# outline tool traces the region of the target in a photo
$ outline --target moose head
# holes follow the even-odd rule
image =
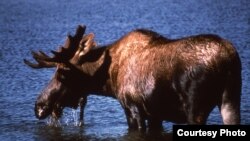
[[[93,40],[94,36],[95,35],[91,33],[85,36],[84,34],[86,27],[81,25],[77,29],[75,35],[73,36],[68,35],[64,46],[61,46],[58,51],[51,51],[54,56],[52,58],[48,55],[41,51],[36,52],[32,52],[33,57],[37,63],[33,63],[25,59],[24,58],[24,63],[31,67],[35,69],[56,67],[56,70],[54,75],[46,87],[42,91],[40,95],[39,95],[35,104],[35,114],[38,119],[44,119],[51,114],[53,118],[57,119],[61,117],[64,106],[65,107],[77,108],[78,104],[82,97],[82,93],[86,92],[86,88],[82,87],[88,80],[88,76],[82,73],[81,64],[81,60],[88,52],[92,47],[97,46]],[[86,96],[85,98],[85,102],[83,102],[84,106],[86,102]]]

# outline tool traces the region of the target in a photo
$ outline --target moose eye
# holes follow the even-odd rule
[[[64,74],[59,74],[57,77],[59,81],[63,81],[67,79],[66,78]]]
[[[59,70],[58,71],[57,78],[59,81],[63,81],[66,80],[67,76],[67,75],[69,72],[70,71],[65,69],[61,69]]]

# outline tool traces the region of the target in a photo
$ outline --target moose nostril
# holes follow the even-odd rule
[[[44,110],[42,109],[38,109],[38,116],[41,117],[43,113]]]

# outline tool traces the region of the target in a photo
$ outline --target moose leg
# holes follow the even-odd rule
[[[227,90],[223,93],[221,105],[220,103],[219,107],[222,117],[223,123],[226,124],[240,124],[240,90],[236,91],[234,90],[236,86],[232,86],[232,87],[227,88],[232,90]]]
[[[81,97],[79,101],[80,111],[79,125],[80,126],[82,126],[84,124],[83,121],[84,109],[87,102],[87,97]]]
[[[238,107],[241,107],[233,103],[223,103],[222,105],[221,103],[220,109],[219,107],[222,117],[223,123],[226,124],[240,124],[240,108]]]
[[[146,128],[145,120],[142,115],[141,112],[137,106],[130,106],[127,108],[125,108],[125,112],[129,128],[130,129],[137,129],[141,131],[144,131]]]
[[[191,96],[190,98],[189,96],[189,100],[186,105],[188,105],[187,108],[187,120],[188,124],[206,124],[206,122],[210,112],[211,112],[216,105],[215,102],[214,102],[205,96],[210,94],[203,92],[205,93],[202,93],[206,95],[199,96],[195,95],[195,98]],[[197,100],[194,100],[195,99]]]
[[[125,113],[127,121],[127,123],[129,127],[129,129],[137,129],[137,124],[133,117],[132,116],[130,109],[126,108],[123,109],[125,109]]]
[[[188,124],[201,124],[199,125],[203,124],[206,124],[207,119],[210,112],[204,111],[206,112],[202,111],[196,111],[194,112],[190,112],[188,116]]]
[[[204,83],[200,84],[199,82],[191,81],[190,86],[188,90],[188,93],[181,95],[184,95],[183,102],[184,103],[183,106],[185,110],[188,124],[206,124],[207,119],[210,113],[216,105],[216,102],[215,97],[218,96],[218,91],[214,91],[208,84],[211,84],[209,83]]]
[[[224,91],[222,96],[221,103],[219,106],[220,111],[222,116],[223,122],[225,124],[240,124],[241,119],[240,110],[241,92],[241,84],[242,86],[240,70],[236,70],[239,68],[235,67],[237,68],[233,68],[232,73],[229,73],[227,79]]]
[[[142,113],[137,106],[132,106],[131,105],[130,110],[132,114],[133,119],[136,121],[138,130],[142,131],[145,130],[146,127],[145,120],[142,115]]]

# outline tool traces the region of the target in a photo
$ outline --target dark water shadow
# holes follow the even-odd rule
[[[43,125],[39,125],[35,131],[34,133],[35,137],[34,136],[35,140],[48,141],[59,141],[78,140],[90,140],[91,138],[92,137],[85,136],[84,133],[84,128],[82,127],[68,127],[60,126],[56,127],[56,126]]]
[[[163,131],[149,131],[145,132],[135,131],[128,131],[128,133],[120,138],[123,141],[172,141],[172,133],[170,133]]]
[[[68,141],[72,140],[77,141],[114,141],[112,140],[119,141],[172,141],[172,133],[168,133],[164,131],[146,131],[148,132],[132,131],[128,130],[127,133],[115,136],[100,135],[96,135],[99,133],[95,133],[87,134],[86,131],[87,131],[89,127],[87,126],[80,126],[82,127],[76,126],[59,126],[47,125],[40,123],[39,123],[34,131],[34,135],[35,135],[34,139],[36,140],[43,141],[59,141],[57,140],[64,141]]]

